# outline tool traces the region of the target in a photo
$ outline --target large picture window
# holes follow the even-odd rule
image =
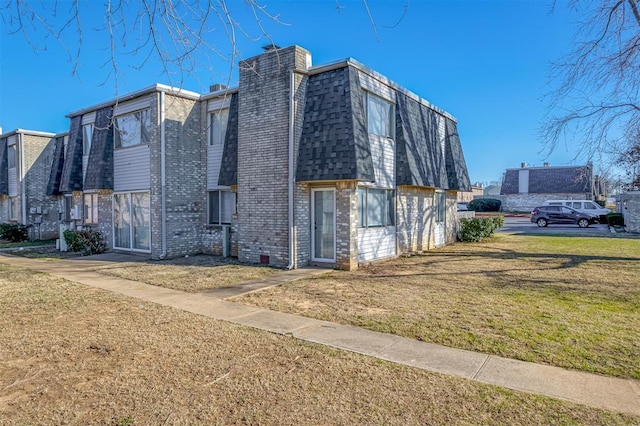
[[[225,137],[229,113],[229,109],[220,109],[220,110],[213,112],[209,114],[209,145],[223,145]]]
[[[371,227],[378,227],[391,226],[395,225],[395,193],[393,190],[372,188],[358,188],[358,226],[362,228]]]
[[[232,217],[236,210],[236,194],[228,190],[217,190],[215,191],[209,191],[208,196],[208,224],[216,225],[223,224],[230,224]]]
[[[85,224],[98,224],[98,193],[84,193],[83,196],[83,215]]]
[[[371,135],[372,134],[394,139],[394,105],[386,100],[371,93],[364,91],[364,102],[366,110],[368,131]]]
[[[150,251],[150,196],[148,192],[135,192],[131,193],[122,193],[114,194],[113,204],[114,208],[114,248],[145,251]]]
[[[115,128],[114,135],[116,148],[123,148],[150,143],[150,113],[149,109],[144,109],[120,116],[115,118]]]

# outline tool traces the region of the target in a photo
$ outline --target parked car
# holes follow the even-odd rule
[[[468,204],[463,202],[458,202],[457,205],[457,210],[460,211],[468,211]]]
[[[536,207],[532,210],[530,219],[532,223],[536,223],[540,227],[545,227],[549,224],[557,223],[576,224],[581,228],[585,228],[592,224],[598,223],[598,218],[586,213],[581,212],[573,208],[565,206],[552,206],[549,205]]]
[[[548,200],[543,203],[544,207],[548,205],[565,206],[570,207],[584,213],[588,214],[592,216],[599,217],[607,214],[611,212],[611,210],[607,208],[602,207],[594,201],[590,200]]]

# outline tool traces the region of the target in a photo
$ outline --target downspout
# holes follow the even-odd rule
[[[160,131],[161,153],[161,232],[162,250],[160,256],[161,260],[165,258],[167,254],[167,245],[166,236],[167,232],[166,227],[166,154],[165,118],[165,93],[160,90]]]
[[[294,108],[295,104],[294,99],[294,70],[291,70],[290,74],[289,113],[289,130],[288,153],[288,212],[289,234],[289,263],[286,268],[287,270],[295,268],[296,263],[295,256],[295,245],[294,232],[295,228],[294,211],[294,147],[295,149],[294,129],[295,113]]]
[[[19,138],[18,142],[19,150],[15,150],[20,154],[20,173],[19,173],[21,185],[21,205],[22,221],[23,225],[27,225],[26,197],[25,167],[25,158],[24,135],[21,133],[19,133]]]

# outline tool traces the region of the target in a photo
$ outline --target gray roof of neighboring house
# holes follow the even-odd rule
[[[566,166],[556,167],[551,166],[547,167],[537,167],[514,169],[507,169],[505,173],[501,190],[502,195],[519,194],[519,180],[520,170],[528,170],[529,176],[528,193],[569,193],[584,194],[592,192],[592,176],[590,166]]]

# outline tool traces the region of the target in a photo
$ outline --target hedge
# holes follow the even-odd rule
[[[28,230],[30,226],[20,224],[12,223],[0,223],[0,239],[3,239],[13,243],[27,241],[28,239]]]
[[[479,199],[475,199],[468,203],[468,209],[479,212],[496,212],[500,210],[501,205],[501,201],[497,199],[485,198],[481,198]]]
[[[63,235],[70,251],[75,252],[79,252],[84,255],[88,255],[104,253],[106,250],[106,245],[103,234],[101,232],[90,229],[84,230],[65,230]]]
[[[471,218],[462,218],[460,231],[458,237],[459,241],[466,242],[479,242],[488,237],[492,236],[495,230],[501,228],[504,224],[504,216],[493,216],[495,217]]]

